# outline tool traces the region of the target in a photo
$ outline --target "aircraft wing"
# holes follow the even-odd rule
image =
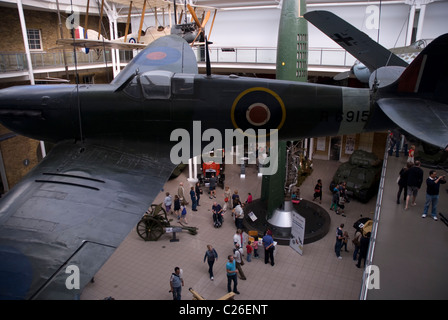
[[[170,150],[168,146],[160,143],[128,143],[115,141],[108,146],[104,143],[74,143],[70,141],[57,144],[38,166],[33,169],[25,178],[1,199],[0,212],[0,299],[78,299],[81,291],[139,221],[161,189],[175,167],[169,159]],[[78,289],[76,279],[80,280]]]
[[[444,149],[448,149],[448,110],[446,105],[432,101],[416,98],[384,98],[376,101],[385,114],[401,128],[421,140]]]
[[[123,50],[128,50],[141,49],[146,48],[147,44],[136,43],[118,42],[106,40],[84,39],[77,39],[70,38],[66,39],[59,39],[55,42],[59,45],[66,47],[91,48],[89,49],[101,49],[105,47],[108,48]]]
[[[396,55],[376,42],[367,35],[336,15],[330,12],[317,10],[308,12],[304,14],[305,19],[314,25],[334,41],[369,68],[371,72],[381,67],[388,66],[398,66],[407,67],[407,63]]]

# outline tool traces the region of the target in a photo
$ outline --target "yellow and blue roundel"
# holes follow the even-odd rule
[[[286,112],[284,104],[281,98],[272,90],[262,87],[252,87],[240,93],[233,103],[231,111],[231,118],[233,125],[236,129],[240,129],[244,131],[249,128],[257,130],[260,129],[279,129],[283,126],[286,116]]]

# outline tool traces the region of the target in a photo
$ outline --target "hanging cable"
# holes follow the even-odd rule
[[[84,141],[82,125],[81,113],[81,109],[79,91],[79,76],[77,66],[76,44],[75,39],[75,25],[76,24],[72,23],[71,34],[72,32],[73,44],[74,61],[75,71],[76,93],[77,102],[76,100],[78,112],[79,129],[80,139],[81,143],[85,142]],[[74,13],[72,0],[70,0],[71,6],[71,16],[73,20],[73,15]]]

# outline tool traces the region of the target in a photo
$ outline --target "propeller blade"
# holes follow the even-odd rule
[[[206,14],[206,15],[202,22],[201,28],[204,28],[208,21],[210,17],[210,12],[209,10]]]
[[[334,80],[338,81],[343,80],[349,78],[352,73],[352,71],[350,70],[348,71],[346,71],[338,74],[333,77]]]
[[[190,13],[192,16],[198,27],[201,28],[201,24],[198,19],[194,10],[189,3],[188,5],[187,3],[187,7],[190,12]]]

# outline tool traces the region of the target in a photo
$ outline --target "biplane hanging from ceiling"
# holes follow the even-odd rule
[[[182,37],[192,45],[196,45],[203,44],[201,36],[206,25],[210,19],[212,10],[214,12],[208,35],[209,37],[212,30],[218,9],[213,7],[190,5],[185,2],[182,4],[165,0],[113,0],[107,2],[112,3],[123,10],[128,6],[125,35],[117,39],[109,40],[103,37],[100,32],[80,26],[75,29],[74,38],[58,39],[56,43],[62,46],[70,46],[70,47],[99,49],[104,47],[123,50],[141,49],[145,47],[150,43],[159,38],[171,34],[176,34]],[[131,20],[131,15],[141,14],[138,31],[129,33],[129,29]],[[155,25],[149,27],[143,30],[145,14],[152,13],[154,14]],[[98,30],[101,30],[101,23],[104,4],[104,0],[101,0],[100,20]],[[84,26],[87,26],[88,18],[89,0],[87,0],[87,7]],[[169,23],[164,23],[167,15]]]

